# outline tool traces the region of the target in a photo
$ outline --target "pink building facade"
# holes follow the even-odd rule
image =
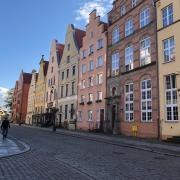
[[[107,24],[101,21],[100,22],[100,17],[96,15],[95,9],[89,16],[89,23],[86,27],[86,35],[83,39],[83,45],[80,50],[79,71],[78,97],[78,106],[77,125],[77,129],[88,131],[99,130],[103,131],[104,127],[105,111],[106,84],[106,52],[107,46],[106,48],[107,40]]]

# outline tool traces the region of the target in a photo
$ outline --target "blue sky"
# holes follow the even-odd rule
[[[63,44],[65,36],[67,24],[72,23],[77,27],[82,28],[86,25],[89,13],[95,8],[97,9],[99,14],[106,20],[106,14],[109,10],[113,0],[65,0],[67,1],[59,0],[0,0],[0,64],[1,62],[0,71],[0,87],[11,88],[15,86],[15,81],[19,78],[19,74],[22,69],[27,72],[30,72],[34,68],[38,70],[39,67],[38,64],[42,54],[44,54],[46,59],[50,58],[49,57],[49,52],[52,39],[56,39]]]

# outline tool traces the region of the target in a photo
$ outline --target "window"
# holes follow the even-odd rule
[[[84,103],[85,101],[85,96],[83,95],[81,95],[81,103]]]
[[[173,23],[173,5],[172,4],[168,6],[163,9],[162,12],[163,27],[165,27]]]
[[[113,87],[112,90],[112,96],[113,96],[117,95],[116,91],[116,87]]]
[[[46,103],[48,100],[48,91],[46,94]]]
[[[67,119],[68,109],[68,105],[65,105],[65,119]]]
[[[125,24],[125,35],[126,37],[132,34],[134,30],[133,24],[133,20],[131,19],[129,19]]]
[[[88,83],[89,87],[93,86],[93,77],[89,77],[88,79]]]
[[[53,73],[53,67],[51,67],[51,73]]]
[[[63,92],[64,86],[61,86],[61,98],[63,98]]]
[[[177,93],[177,88],[176,79],[176,75],[172,74],[173,75],[169,75],[165,77],[165,81],[166,89],[165,91],[166,95],[166,113],[167,115],[166,114],[167,121],[177,121],[179,119],[178,116],[178,110]]]
[[[89,54],[93,54],[94,51],[93,46],[92,44],[89,48]]]
[[[82,73],[85,73],[86,71],[86,64],[82,64]]]
[[[91,93],[89,93],[88,98],[89,98],[89,102],[92,102],[93,100],[93,94]]]
[[[103,47],[103,39],[99,39],[98,42],[98,49],[104,48]]]
[[[174,49],[174,37],[172,37],[163,41],[163,50],[164,58],[164,62],[169,62],[175,60]]]
[[[68,44],[68,52],[70,49],[70,44]]]
[[[132,8],[134,8],[137,4],[137,0],[132,0]]]
[[[93,60],[90,60],[89,63],[89,71],[93,71],[94,69],[94,64]]]
[[[54,75],[53,83],[55,86],[55,77]]]
[[[133,62],[134,56],[133,58],[134,54],[133,50],[134,52],[133,47],[133,46],[127,46],[129,47],[125,48],[125,70],[128,71],[133,69]]]
[[[62,72],[62,80],[64,80],[64,72]]]
[[[75,82],[72,82],[72,95],[75,95]]]
[[[117,43],[120,39],[120,30],[118,26],[115,26],[112,33],[112,44],[113,44]]]
[[[98,85],[102,84],[103,80],[103,74],[101,73],[102,74],[97,74],[97,78],[96,83]]]
[[[125,87],[125,120],[128,121],[133,121],[134,117],[134,109],[133,105],[134,107],[133,102],[134,99],[133,94],[133,83],[128,83],[130,84],[126,84]]]
[[[66,76],[68,79],[69,77],[69,69],[67,69]]]
[[[54,100],[56,100],[56,94],[57,96],[56,92],[56,89],[54,89]]]
[[[145,80],[141,81],[141,120],[145,122],[153,121],[152,120],[152,93],[151,80]]]
[[[92,121],[93,112],[90,110],[88,112],[88,121]]]
[[[70,56],[67,56],[67,64],[70,63]]]
[[[93,38],[93,32],[90,33],[90,38]]]
[[[148,38],[143,39],[140,44],[141,48],[140,46],[140,62],[141,66],[151,63],[151,53],[150,55],[151,46],[150,37],[146,37]]]
[[[70,113],[71,115],[70,114],[71,118],[72,119],[73,119],[74,111],[74,104],[71,104],[71,109]]]
[[[103,56],[99,56],[97,60],[97,67],[99,67],[103,65]]]
[[[122,17],[124,15],[126,14],[126,6],[124,5],[122,5],[120,10],[122,11],[120,12]]]
[[[117,75],[119,72],[119,53],[114,53],[112,56],[112,73],[113,75]]]
[[[82,58],[85,59],[87,55],[85,50],[83,50],[82,54]]]
[[[52,63],[54,63],[54,55],[52,58]]]
[[[76,66],[73,66],[72,69],[72,75],[74,76],[76,72]]]
[[[68,86],[70,85],[66,84],[66,98],[68,95]]]
[[[81,80],[80,87],[82,89],[86,88],[85,87],[85,80]]]
[[[140,26],[141,28],[144,27],[150,23],[150,9],[148,8],[144,9],[140,14]]]
[[[97,93],[97,100],[102,100],[102,93],[103,92],[99,91]]]

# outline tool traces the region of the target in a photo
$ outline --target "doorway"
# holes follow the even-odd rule
[[[104,131],[104,109],[100,109],[100,128],[99,126],[100,130],[100,131]]]

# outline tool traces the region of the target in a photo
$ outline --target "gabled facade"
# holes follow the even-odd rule
[[[156,0],[157,15],[157,19],[158,49],[159,73],[159,92],[160,114],[160,122],[161,134],[162,140],[173,136],[180,136],[180,52],[178,48],[180,47],[180,1],[178,0]]]
[[[20,123],[18,124],[25,123],[27,112],[28,97],[29,89],[31,81],[32,75],[28,73],[21,71],[21,73],[19,79],[16,83],[16,85],[13,98],[13,113],[12,111],[13,117],[13,121],[16,123]]]
[[[45,61],[43,55],[40,62],[40,68],[38,73],[38,77],[35,90],[35,114],[36,118],[34,119],[33,117],[33,121],[37,121],[37,119],[41,120],[41,116],[44,112],[45,114],[45,94],[46,90],[45,92],[46,84],[46,77],[48,66],[48,61]],[[38,122],[34,122],[32,123],[36,123]],[[38,116],[39,118],[36,117]]]
[[[121,133],[125,135],[132,136],[134,135],[140,137],[153,137],[155,138],[159,136],[158,119],[159,121],[158,98],[157,52],[156,39],[156,18],[155,9],[153,1],[147,0],[140,0],[136,1],[128,0],[116,0],[113,4],[113,9],[109,12],[108,17],[109,26],[108,29],[108,50],[107,73],[107,102],[106,129],[108,131],[112,131],[115,133]]]
[[[100,17],[96,15],[96,9],[89,15],[89,23],[86,27],[86,35],[83,39],[83,45],[80,50],[79,71],[78,95],[78,109],[77,128],[83,130],[103,130],[104,126],[105,112],[105,108],[106,86],[106,61],[107,39],[107,24],[101,21],[100,22]]]
[[[85,32],[81,30],[74,28],[74,26],[73,25],[69,25],[67,31],[65,40],[65,44],[63,53],[60,65],[59,66],[59,97],[58,101],[59,113],[59,122],[66,127],[68,126],[70,128],[74,128],[74,123],[76,118],[77,102],[77,94],[78,74],[78,67],[79,55],[79,51],[82,46],[82,39],[85,34]]]
[[[32,117],[35,113],[35,95],[36,85],[38,76],[38,72],[37,74],[36,70],[32,70],[32,77],[30,86],[28,96],[28,102],[27,111],[26,120],[26,124],[32,125]]]
[[[58,96],[58,91],[59,69],[59,65],[61,61],[63,50],[65,45],[59,44],[57,40],[53,40],[52,43],[50,53],[49,64],[46,79],[46,88],[45,103],[45,107],[47,111],[47,112],[51,110],[50,109],[54,107],[58,107],[58,102],[57,104]]]

